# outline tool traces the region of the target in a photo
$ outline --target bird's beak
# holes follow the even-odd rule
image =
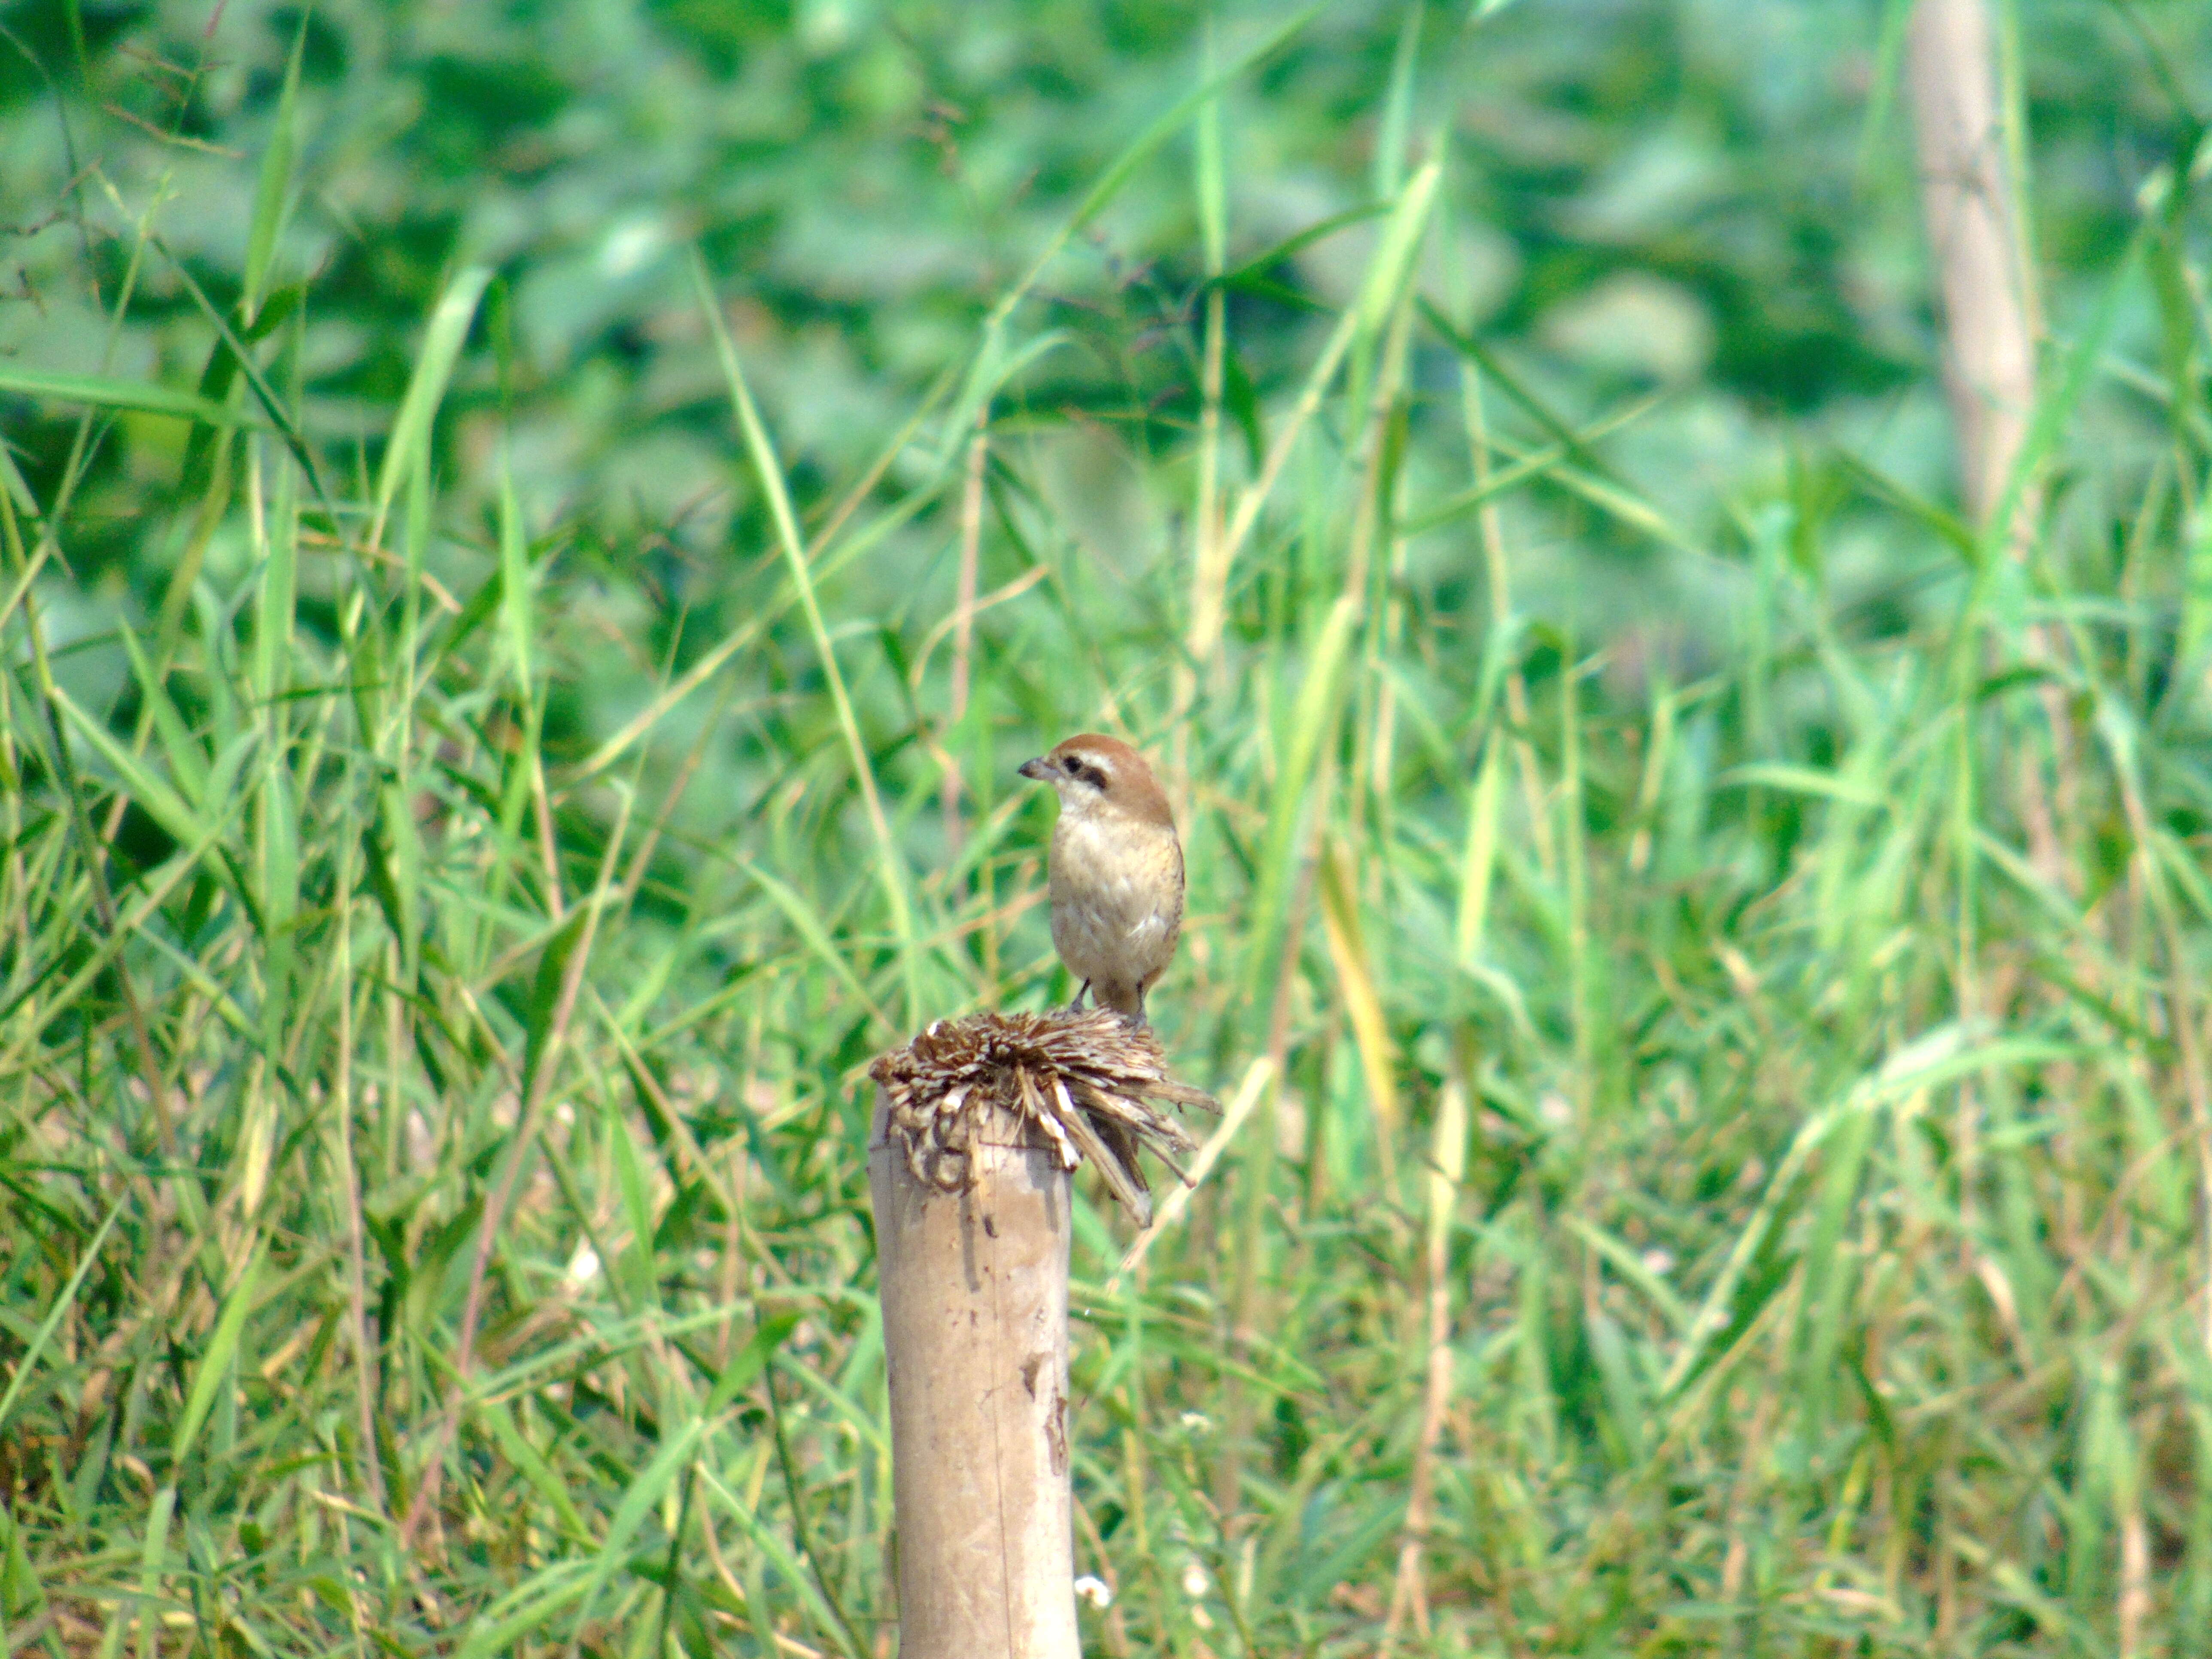
[[[1056,775],[1057,769],[1048,757],[1039,757],[1026,762],[1018,769],[1020,776],[1036,781],[1048,781]]]

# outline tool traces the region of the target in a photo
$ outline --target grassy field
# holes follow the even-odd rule
[[[0,356],[0,1617],[9,1656],[889,1653],[888,1443],[866,1200],[865,1066],[931,1018],[1067,991],[1041,905],[1049,803],[1012,774],[1060,735],[1095,727],[1146,747],[1171,781],[1191,870],[1191,921],[1154,1017],[1185,1075],[1219,1092],[1221,1157],[1139,1264],[1124,1219],[1087,1182],[1076,1218],[1078,1568],[1111,1604],[1084,1613],[1091,1650],[1133,1655],[2184,1655],[2212,1627],[2212,455],[2203,124],[2212,43],[2188,9],[2054,8],[2023,101],[2052,140],[2038,200],[2052,331],[2010,520],[1977,532],[1945,506],[1947,455],[1888,56],[1899,8],[1807,8],[1859,42],[1863,82],[1763,158],[1747,39],[1740,80],[1665,57],[1681,95],[1741,114],[1715,152],[1762,174],[1715,210],[1731,251],[1577,218],[1508,189],[1509,115],[1647,108],[1650,86],[1621,80],[1673,8],[1331,9],[1204,30],[1054,8],[1063,57],[1014,114],[931,105],[927,75],[1015,80],[991,34],[923,13],[515,8],[583,137],[486,115],[465,19],[388,9],[432,101],[412,106],[360,56],[382,24],[355,10],[8,12],[22,295]],[[567,212],[559,184],[611,148],[674,209],[591,198],[607,240],[501,242],[501,214]],[[1858,168],[1834,257],[1790,255],[1784,283],[1755,236]],[[977,205],[944,277],[909,224],[889,243],[901,181]],[[689,143],[683,110],[758,163],[714,196],[669,159]],[[2100,112],[2142,140],[2119,184],[2080,161]],[[925,92],[882,93],[869,52],[906,51]],[[1354,181],[1276,234],[1316,169]],[[938,270],[904,298],[834,270]],[[1356,165],[1296,137],[1333,110]],[[775,137],[807,98],[823,150]],[[793,204],[770,246],[749,188]]]

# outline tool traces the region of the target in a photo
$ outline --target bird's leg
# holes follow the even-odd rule
[[[1137,1012],[1130,1023],[1134,1030],[1148,1030],[1149,1019],[1145,1006],[1146,997],[1146,988],[1140,983],[1137,989]]]
[[[1070,1012],[1080,1012],[1083,1008],[1085,997],[1091,992],[1091,981],[1086,980],[1082,982],[1069,1006]]]

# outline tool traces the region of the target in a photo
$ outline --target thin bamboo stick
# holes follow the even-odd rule
[[[2035,295],[2003,135],[1993,34],[1984,0],[1917,0],[1911,20],[1908,53],[1924,215],[1943,295],[1946,380],[1958,440],[1963,491],[1976,522],[1984,521],[1998,505],[2023,439],[2034,394]]]

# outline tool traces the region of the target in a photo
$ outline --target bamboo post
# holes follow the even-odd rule
[[[1194,1149],[1188,1134],[1151,1102],[1212,1104],[1209,1097],[1172,1079],[1156,1037],[1109,1012],[989,1015],[939,1024],[870,1067],[878,1088],[868,1146],[890,1413],[901,1659],[1080,1659],[1073,1589],[1067,1321],[1072,1170],[1088,1159],[1132,1214],[1149,1218],[1149,1196],[1134,1155],[1139,1144],[1162,1154]]]
[[[1047,1139],[1005,1109],[990,1109],[972,1140],[970,1188],[951,1194],[918,1176],[892,1139],[889,1103],[879,1091],[869,1158],[890,1393],[902,1659],[1077,1659],[1066,1401],[1070,1174]]]

